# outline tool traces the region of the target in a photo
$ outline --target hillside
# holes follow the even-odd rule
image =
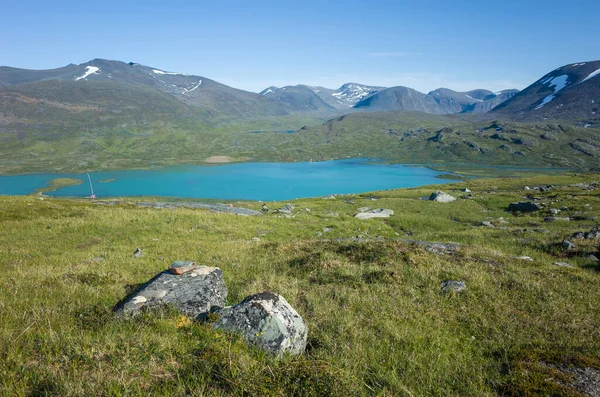
[[[280,88],[270,87],[262,91],[261,95],[275,103],[283,107],[290,112],[301,113],[323,113],[328,114],[336,113],[334,107],[327,103],[309,87],[304,85],[297,85],[295,86],[288,86]]]
[[[514,120],[522,121],[557,120],[579,121],[582,125],[591,124],[597,124],[600,118],[600,110],[598,106],[600,99],[600,61],[594,61],[571,64],[558,68],[544,76],[507,101],[494,108],[490,113],[496,117],[509,117]]]
[[[600,373],[600,310],[598,250],[596,237],[572,239],[574,232],[590,232],[599,216],[598,175],[580,177],[551,175],[523,179],[471,180],[460,184],[355,194],[324,200],[320,198],[296,200],[290,218],[270,211],[259,217],[246,217],[189,208],[162,209],[135,205],[143,199],[84,202],[35,197],[0,197],[0,336],[0,395],[241,395],[282,396],[296,395],[391,396],[405,395],[484,396],[541,394],[582,397]],[[221,268],[229,290],[228,305],[259,291],[274,291],[284,296],[308,324],[308,346],[303,356],[276,358],[247,345],[239,336],[214,330],[210,323],[196,323],[174,311],[152,311],[130,320],[117,319],[111,310],[124,296],[178,259]],[[361,207],[392,209],[396,213],[388,219],[360,220],[354,217]],[[507,213],[509,202],[534,201],[543,208],[533,213]],[[455,203],[439,203],[419,199],[440,188],[459,198]],[[447,279],[465,282],[466,290],[446,293],[440,287]],[[262,204],[235,202],[235,206],[259,210]],[[285,203],[267,203],[272,210]],[[133,257],[138,246],[143,255]],[[549,216],[564,220],[546,221]]]
[[[70,82],[81,84],[88,82],[105,83],[109,83],[148,88],[170,95],[182,102],[202,110],[204,115],[209,119],[239,119],[283,115],[287,113],[285,109],[258,94],[236,89],[219,83],[205,77],[165,71],[131,62],[129,63],[100,59],[96,59],[79,65],[71,65],[61,68],[49,70],[30,70],[5,67],[0,67],[0,92],[15,85],[47,81]],[[58,99],[71,102],[75,99],[66,95]],[[147,108],[147,112],[161,111],[155,108]]]

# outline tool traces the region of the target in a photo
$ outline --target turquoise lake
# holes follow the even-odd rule
[[[333,194],[361,193],[370,191],[444,183],[451,181],[435,178],[442,173],[423,167],[417,167],[395,164],[383,164],[363,159],[349,159],[320,162],[285,163],[243,163],[207,166],[183,166],[171,167],[154,170],[134,170],[99,172],[90,173],[95,195],[99,198],[123,196],[167,196],[165,197],[259,200],[267,201],[322,196]],[[10,176],[0,176],[0,195],[25,195],[47,186],[49,181],[64,177],[81,179],[84,183],[80,185],[67,187],[46,194],[52,196],[72,196],[85,197],[90,195],[90,188],[86,174],[39,173]]]

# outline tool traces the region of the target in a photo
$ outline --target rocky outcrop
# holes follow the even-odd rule
[[[388,218],[395,213],[393,212],[395,211],[389,209],[379,208],[380,209],[375,209],[362,212],[360,212],[353,217],[360,219],[383,218]]]
[[[515,203],[510,203],[508,207],[508,211],[513,212],[531,212],[538,211],[541,209],[541,205],[531,202],[519,202]]]
[[[443,203],[447,203],[452,202],[456,200],[456,198],[447,193],[438,190],[438,191],[432,193],[429,198],[429,201],[434,201]]]
[[[271,292],[264,292],[247,297],[238,304],[230,307],[226,307],[213,311],[212,315],[216,315],[217,319],[212,323],[214,328],[219,330],[241,334],[247,341],[265,350],[277,355],[287,353],[295,355],[300,354],[304,351],[307,341],[307,328],[303,319],[282,296]],[[207,316],[200,316],[200,320]]]
[[[227,288],[223,280],[221,268],[201,266],[197,267],[192,267],[193,262],[178,262],[189,269],[181,274],[174,274],[182,268],[176,263],[172,265],[173,270],[163,271],[118,304],[115,310],[118,314],[128,317],[136,315],[145,309],[170,305],[189,317],[196,317],[202,313],[208,312],[212,308],[225,306],[227,294]]]

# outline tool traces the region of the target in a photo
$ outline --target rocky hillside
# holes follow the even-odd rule
[[[575,120],[580,121],[582,125],[592,125],[598,123],[600,118],[600,61],[595,61],[571,64],[558,68],[547,74],[509,100],[500,104],[490,112],[495,116],[527,121],[546,120]]]

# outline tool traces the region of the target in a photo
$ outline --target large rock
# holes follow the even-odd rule
[[[248,297],[238,304],[213,311],[219,317],[213,324],[214,329],[241,334],[247,341],[277,355],[288,353],[296,355],[302,354],[306,346],[307,340],[307,328],[303,319],[289,304],[282,296],[271,292],[262,292]],[[202,315],[200,319],[207,317]]]
[[[168,305],[177,309],[187,316],[195,318],[202,313],[208,312],[212,309],[224,307],[228,291],[223,279],[221,269],[214,267],[198,266],[182,274],[175,274],[168,270],[160,273],[118,304],[115,311],[119,314],[129,317],[140,313],[143,309]]]
[[[355,218],[361,219],[382,218],[387,218],[394,214],[394,211],[389,209],[379,208],[380,209],[375,209],[367,211],[361,212],[355,215]]]
[[[513,212],[532,212],[537,211],[541,209],[541,206],[535,203],[531,202],[518,202],[516,203],[510,203],[508,209],[508,211]]]
[[[438,191],[432,193],[429,198],[429,201],[434,201],[443,203],[447,203],[452,202],[456,200],[456,198],[447,193],[438,190]]]

